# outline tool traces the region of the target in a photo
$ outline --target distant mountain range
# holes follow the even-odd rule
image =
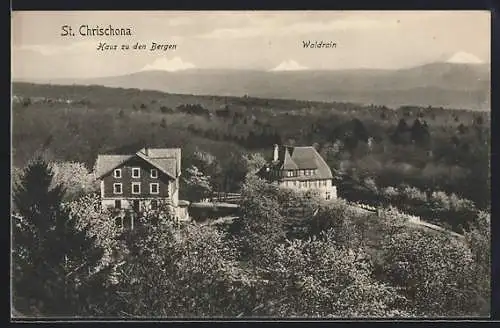
[[[298,99],[298,100],[347,102],[380,105],[395,107],[406,105],[431,106],[461,109],[490,110],[490,64],[453,63],[445,62],[442,63],[433,63],[411,68],[394,70],[366,69],[334,70],[321,71],[311,70],[283,71],[231,70],[191,69],[173,72],[161,71],[145,71],[119,76],[85,79],[66,79],[35,81],[24,81],[29,82],[58,84],[101,85],[111,87],[134,88],[184,94],[230,96],[248,96],[266,98]]]

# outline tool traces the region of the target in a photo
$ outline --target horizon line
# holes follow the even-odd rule
[[[68,79],[77,80],[85,80],[105,78],[120,77],[124,76],[150,72],[158,72],[175,74],[178,73],[198,71],[246,71],[268,73],[274,74],[279,73],[315,72],[329,72],[352,71],[359,70],[382,71],[394,71],[411,69],[429,65],[438,64],[461,65],[482,66],[487,65],[491,66],[491,62],[472,63],[462,62],[435,61],[431,62],[397,68],[385,68],[363,67],[341,68],[329,68],[325,69],[313,68],[309,68],[293,70],[278,70],[270,69],[248,68],[202,68],[198,67],[171,71],[159,69],[141,70],[120,75],[110,75],[86,77],[74,77],[69,76],[67,77],[43,78],[21,77],[11,79],[11,82],[34,82],[42,80],[44,81],[49,80],[64,80]]]

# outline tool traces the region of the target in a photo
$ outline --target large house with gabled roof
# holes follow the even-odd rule
[[[260,170],[259,175],[264,178],[283,187],[304,191],[309,190],[314,190],[318,192],[322,198],[328,200],[337,198],[337,190],[333,183],[333,176],[330,168],[314,147],[310,146],[284,146],[274,145],[273,159]]]
[[[176,209],[179,205],[179,181],[181,173],[181,148],[144,148],[132,154],[122,155],[112,154],[98,155],[96,166],[96,176],[100,183],[101,202],[103,208],[112,208],[120,210],[132,210],[136,212],[142,212],[156,209],[160,203],[166,203]]]

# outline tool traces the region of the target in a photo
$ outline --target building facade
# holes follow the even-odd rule
[[[259,175],[274,183],[286,188],[290,188],[301,191],[313,190],[318,192],[322,198],[328,200],[337,198],[337,191],[336,187],[333,183],[333,176],[330,168],[313,146],[303,146],[299,147],[274,145],[273,155],[273,159],[259,171]]]
[[[181,172],[181,151],[178,147],[173,149],[165,148],[143,148],[134,154],[126,155],[98,155],[96,166],[96,175],[100,182],[101,202],[102,208],[114,209],[121,211],[129,210],[138,213],[156,209],[160,206],[166,205],[171,207],[174,213],[180,214],[179,207],[179,183]]]

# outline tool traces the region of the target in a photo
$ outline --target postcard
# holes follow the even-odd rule
[[[12,11],[12,77],[11,320],[208,320],[293,320],[436,319],[490,318],[491,107],[491,14],[487,11]]]

